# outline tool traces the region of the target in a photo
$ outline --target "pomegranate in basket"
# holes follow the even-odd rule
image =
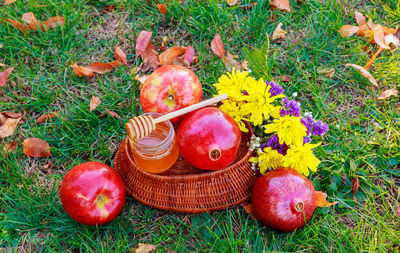
[[[217,170],[222,169],[228,166],[234,161],[241,142],[241,132],[237,124],[232,117],[215,107],[205,107],[189,114],[181,123],[178,129],[177,134],[178,145],[182,156],[187,162],[197,168],[207,170]]]

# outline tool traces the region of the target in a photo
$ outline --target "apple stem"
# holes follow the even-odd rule
[[[295,205],[294,203],[294,209],[298,212],[300,213],[303,212],[304,208],[304,203],[302,201],[298,201]]]
[[[221,156],[221,150],[217,147],[218,148],[214,148],[210,150],[209,154],[209,158],[213,161],[214,161],[218,160]]]

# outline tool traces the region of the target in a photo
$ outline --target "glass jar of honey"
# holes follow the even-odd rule
[[[143,170],[152,173],[156,173],[156,174],[164,172],[170,168],[176,161],[179,155],[179,151],[173,126],[169,121],[156,123],[156,129],[151,132],[150,134],[142,138],[135,140],[129,140],[130,142],[131,149],[135,163]],[[162,115],[158,113],[150,112],[142,115],[151,115],[154,119]]]

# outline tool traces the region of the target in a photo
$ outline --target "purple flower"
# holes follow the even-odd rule
[[[269,138],[267,142],[267,146],[271,147],[273,149],[278,151],[278,153],[285,155],[286,155],[288,147],[286,143],[281,144],[279,143],[279,139],[277,135],[277,133]]]
[[[302,144],[309,143],[311,142],[311,139],[308,137],[306,135],[303,139],[303,141],[304,143]]]
[[[249,95],[249,94],[245,89],[243,92],[244,95]]]
[[[329,128],[328,124],[324,124],[321,120],[317,120],[319,121],[313,123],[313,132],[312,130],[313,135],[317,135],[324,136],[326,132],[327,132]]]
[[[270,96],[275,96],[280,94],[284,92],[284,89],[278,84],[272,81],[273,82],[266,81],[266,84],[272,87],[270,88],[269,93],[272,95]]]
[[[263,151],[266,146],[266,144],[261,144],[260,147],[261,151],[262,149]]]
[[[282,101],[283,109],[281,109],[280,114],[282,117],[288,115],[292,115],[297,117],[301,116],[300,115],[301,108],[300,105],[297,101],[293,100],[289,100],[286,96]]]
[[[307,135],[308,137],[311,133],[313,125],[316,122],[313,119],[311,115],[309,115],[303,118],[301,118],[301,122],[305,127],[306,125],[307,131]]]

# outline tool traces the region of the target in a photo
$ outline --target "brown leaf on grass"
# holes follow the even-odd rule
[[[162,4],[158,3],[157,5],[159,12],[163,15],[165,15],[167,12],[167,8],[165,4],[161,3]]]
[[[384,37],[385,37],[385,33],[384,30],[381,25],[377,25],[374,29],[374,33],[373,35],[375,43],[381,47],[381,48],[386,49],[392,49],[387,45],[386,45]]]
[[[220,33],[216,33],[214,38],[213,39],[211,43],[211,48],[214,54],[221,58],[223,58],[225,55],[225,49],[223,43],[219,34]]]
[[[192,62],[194,58],[195,51],[194,48],[189,45],[186,49],[184,56],[185,57],[183,57],[186,62],[190,65]]]
[[[277,8],[281,10],[287,10],[288,12],[292,11],[290,9],[290,4],[289,0],[273,0],[271,4],[272,7]]]
[[[54,118],[58,116],[58,112],[48,112],[50,113],[46,113],[38,117],[35,122],[37,123],[35,124],[40,124],[46,122],[46,121]]]
[[[149,75],[144,75],[142,76],[136,75],[134,79],[138,81],[142,84],[144,84],[144,83],[147,79]]]
[[[6,155],[14,152],[17,146],[17,142],[10,142],[12,143],[7,143],[3,148],[5,156]]]
[[[350,66],[358,70],[361,74],[362,75],[365,77],[373,84],[377,87],[379,87],[376,81],[373,77],[369,72],[369,71],[362,67],[358,65],[354,64],[352,64],[348,63],[347,65],[346,63],[346,66]]]
[[[238,4],[238,0],[226,0],[226,3],[230,6],[234,6]]]
[[[224,64],[226,68],[230,73],[234,67],[236,71],[240,71],[242,66],[241,65],[238,61],[234,59],[238,57],[237,56],[232,54],[228,52],[223,58],[223,60]]]
[[[120,62],[126,66],[127,66],[127,57],[125,53],[124,53],[120,47],[116,46],[115,47],[114,54],[114,58],[118,61]]]
[[[41,27],[41,23],[37,21],[37,20],[32,12],[28,12],[23,14],[21,20],[28,24],[28,26],[29,30],[33,31],[39,29],[37,28]]]
[[[52,155],[50,149],[50,145],[45,141],[39,138],[31,137],[32,138],[28,138],[23,141],[23,151],[26,156],[31,157],[48,157]]]
[[[279,77],[278,75],[276,78],[277,79],[279,79],[283,82],[290,82],[290,78],[288,76],[284,75]]]
[[[247,60],[244,60],[241,64],[242,69],[246,71],[250,70],[249,69]]]
[[[96,96],[92,96],[90,103],[90,107],[89,111],[93,111],[95,108],[101,104],[101,100],[97,97]]]
[[[115,112],[108,109],[106,109],[106,112],[111,116],[118,119],[121,119],[121,117]]]
[[[329,207],[337,204],[338,203],[337,201],[333,202],[329,202],[326,200],[327,194],[321,191],[315,191],[315,198],[316,196],[315,205],[318,207]]]
[[[158,67],[160,65],[159,58],[158,54],[153,44],[150,42],[147,47],[144,53],[144,57],[141,59],[143,59],[144,67],[145,69],[149,67],[153,68],[153,69]]]
[[[114,8],[115,10],[115,6],[116,5],[112,4],[108,6],[103,9],[103,13],[108,14],[106,13],[113,12]]]
[[[385,90],[382,94],[378,99],[381,100],[383,100],[388,98],[392,96],[397,97],[398,95],[398,91],[396,89],[392,88],[392,89]]]
[[[143,60],[144,57],[144,54],[147,48],[150,41],[150,39],[152,35],[152,33],[147,31],[141,31],[138,36],[137,40],[136,41],[136,54],[135,59],[140,56]]]
[[[3,21],[6,21],[10,23],[21,32],[24,33],[26,32],[27,28],[28,27],[24,24],[16,20],[7,19],[3,19]]]
[[[384,40],[385,44],[389,46],[390,47],[392,46],[394,48],[399,48],[400,46],[400,42],[399,38],[398,38],[392,34],[387,34],[389,35],[385,35]]]
[[[358,200],[355,196],[355,194],[359,188],[360,186],[360,182],[358,176],[356,175],[353,179],[351,183],[353,196],[353,200],[357,202],[358,202]]]
[[[360,26],[361,26],[367,23],[366,20],[365,16],[361,13],[357,11],[354,12],[354,17],[359,27]]]
[[[73,65],[69,65],[73,68],[74,73],[78,76],[81,77],[81,76],[92,77],[94,76],[94,72],[91,71],[82,66],[79,65],[75,63]]]
[[[317,70],[319,74],[320,74],[324,75],[330,79],[332,79],[335,73],[335,68],[326,69],[322,68],[318,68]]]
[[[114,68],[119,66],[122,64],[118,61],[111,61],[113,62],[106,63],[96,62],[89,65],[85,67],[88,70],[96,73],[101,74],[109,72]]]
[[[53,28],[58,25],[63,25],[65,21],[65,19],[63,17],[59,16],[54,16],[43,22],[43,26],[44,25],[50,28]]]
[[[7,68],[2,72],[0,72],[0,87],[1,87],[5,86],[8,80],[9,76],[14,68]]]
[[[252,217],[250,218],[256,219],[254,215],[253,214],[253,209],[251,203],[244,205],[243,206],[243,207],[246,213],[247,213]]]
[[[2,114],[4,113],[0,113],[0,126],[4,124],[6,121],[7,117]]]
[[[7,5],[12,3],[16,1],[17,0],[4,0],[4,5]]]
[[[163,36],[163,37],[160,47],[161,50],[164,51],[166,50],[165,46],[169,39],[167,36]]]
[[[11,136],[15,131],[18,125],[18,124],[22,118],[22,116],[18,118],[5,117],[6,118],[4,122],[0,127],[0,138],[3,138]],[[3,117],[4,118],[4,114]]]
[[[241,10],[242,9],[246,10],[251,8],[256,5],[257,5],[257,2],[252,2],[251,4],[247,5],[241,6]]]
[[[173,63],[174,59],[181,55],[185,53],[186,49],[187,48],[179,47],[172,47],[163,52],[159,55],[159,61],[161,65],[169,65]]]
[[[150,253],[155,251],[156,250],[156,246],[149,244],[139,243],[137,248],[136,249],[131,251],[131,252],[138,253]]]
[[[344,25],[340,28],[339,32],[342,37],[348,37],[352,36],[358,32],[359,31],[359,27],[350,25]]]
[[[272,36],[272,40],[276,40],[285,39],[287,37],[287,33],[286,31],[282,29],[282,25],[284,24],[280,23],[279,23],[273,32]]]
[[[20,113],[12,112],[2,112],[2,113],[5,117],[10,118],[17,119],[22,117],[23,115],[23,113],[19,112]]]

